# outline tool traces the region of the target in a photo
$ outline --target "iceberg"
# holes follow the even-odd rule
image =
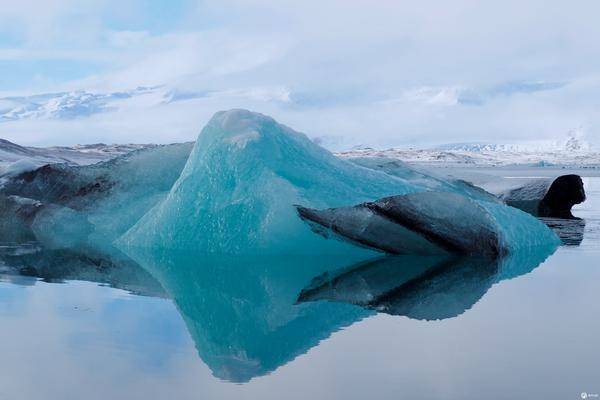
[[[465,180],[438,176],[434,172],[416,167],[397,159],[386,157],[353,157],[345,159],[351,162],[370,169],[382,171],[393,176],[399,177],[424,187],[431,191],[436,191],[457,193],[470,198],[492,202],[500,202],[501,200],[495,195]]]
[[[293,204],[300,204],[315,207],[335,207],[397,194],[406,194],[427,189],[404,179],[356,165],[338,158],[309,140],[306,136],[278,123],[270,117],[243,110],[231,110],[217,113],[208,123],[199,136],[183,172],[167,196],[119,239],[118,244],[125,247],[157,247],[237,254],[270,254],[274,253],[309,254],[331,253],[340,254],[350,251],[366,251],[339,241],[329,241],[313,233],[297,216]]]
[[[433,254],[451,251],[469,254],[502,254],[514,248],[559,242],[555,234],[534,218],[522,212],[505,206],[484,191],[465,184],[449,183],[410,171],[393,175],[339,159],[310,141],[307,137],[263,115],[243,110],[218,112],[202,131],[180,177],[164,200],[151,210],[118,241],[119,245],[150,248],[191,249],[218,253],[249,254],[289,253],[298,254],[340,253],[358,251],[358,247],[400,254]],[[333,237],[342,237],[359,246],[350,250],[346,241],[328,240],[329,235],[314,235],[315,230],[322,233],[332,225],[320,223],[324,229],[302,224],[292,205],[300,205],[299,210],[315,210],[319,208],[337,208],[361,202],[372,202],[383,197],[403,196],[408,202],[397,208],[405,216],[405,206],[411,205],[412,223],[390,224],[379,220],[380,214],[374,216],[368,207],[344,208],[344,229],[332,229]],[[421,229],[426,220],[431,222],[427,228]]]
[[[98,164],[83,166],[52,164],[31,170],[17,168],[0,177],[0,214],[4,222],[0,229],[2,239],[13,239],[12,231],[18,231],[19,240],[36,240],[53,249],[111,244],[121,248],[159,248],[223,254],[359,254],[372,257],[377,251],[398,254],[445,254],[449,253],[499,255],[516,248],[556,242],[556,236],[534,218],[504,205],[494,196],[465,182],[437,178],[400,163],[382,169],[364,162],[352,162],[338,158],[301,134],[264,115],[243,110],[217,112],[201,132],[196,142],[144,148]],[[328,222],[325,209],[334,209],[336,224]],[[376,206],[385,200],[390,208]],[[299,218],[295,205],[301,210]]]
[[[576,219],[571,212],[572,207],[577,204],[583,203],[586,199],[585,189],[581,177],[577,175],[571,174],[560,176],[554,179],[536,179],[525,183],[515,188],[510,188],[499,193],[499,197],[507,204],[528,212],[533,215],[546,218]]]
[[[0,217],[3,222],[0,226],[0,239],[8,242],[36,240],[50,247],[71,247],[76,243],[94,242],[100,244],[113,242],[136,222],[163,197],[167,194],[179,176],[192,149],[192,143],[151,147],[135,151],[108,161],[86,166],[74,166],[66,164],[49,164],[29,170],[6,173],[0,178]]]
[[[570,209],[575,205],[582,203],[586,198],[583,182],[580,176],[572,174],[549,178],[523,178],[515,179],[490,176],[477,172],[452,170],[452,175],[440,176],[431,169],[420,168],[406,163],[398,159],[382,156],[371,156],[349,157],[345,154],[345,159],[367,168],[383,171],[391,175],[402,177],[412,182],[424,186],[433,191],[450,191],[475,199],[494,202],[502,202],[513,207],[520,209],[538,217],[549,218],[574,219]],[[463,179],[456,178],[456,174]],[[474,185],[470,180],[476,181]]]

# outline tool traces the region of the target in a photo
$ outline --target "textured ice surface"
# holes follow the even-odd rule
[[[528,214],[517,209],[500,204],[468,198],[455,193],[441,192],[422,192],[386,198],[354,206],[321,210],[298,207],[300,216],[311,224],[322,228],[321,232],[330,232],[358,244],[393,254],[436,254],[453,253],[475,255],[499,256],[519,249],[550,245],[559,245],[558,237],[541,222]]]
[[[193,249],[220,253],[312,253],[349,251],[348,245],[338,241],[327,241],[312,232],[297,216],[293,204],[299,204],[312,207],[332,207],[346,205],[390,195],[426,190],[403,179],[361,167],[337,158],[311,141],[305,136],[265,116],[240,109],[217,113],[202,131],[181,175],[166,198],[147,214],[121,238],[120,244],[143,247],[162,247],[176,249]]]
[[[439,177],[430,171],[422,171],[417,167],[409,165],[401,160],[383,157],[358,157],[354,158],[348,158],[349,161],[368,168],[382,171],[391,175],[405,179],[415,184],[425,187],[429,190],[434,191],[452,192],[476,199],[494,202],[499,202],[498,198],[490,193],[464,180],[445,177]]]
[[[512,190],[505,195],[505,200],[507,204],[512,205],[530,212],[534,215],[541,217],[575,219],[571,212],[572,207],[585,201],[586,197],[584,183],[579,175],[570,174],[559,176],[546,186],[542,183],[530,184],[518,190]],[[524,205],[534,209],[532,210],[527,210]]]
[[[35,240],[35,236],[31,230],[29,224],[37,212],[40,205],[39,203],[30,199],[14,196],[0,196],[0,237],[3,242],[19,243],[28,242]]]
[[[496,193],[501,200],[512,206],[525,211],[533,215],[537,215],[537,210],[540,202],[544,197],[553,180],[552,178],[535,178],[537,179],[524,180],[509,182],[505,180],[501,180],[489,189]]]
[[[5,178],[0,189],[0,196],[9,207],[1,207],[0,212],[3,220],[11,220],[19,224],[38,240],[53,247],[87,241],[112,242],[128,229],[153,206],[166,195],[179,176],[193,146],[188,143],[143,149],[102,163],[86,166],[73,166],[65,164],[51,164],[29,171],[21,172]],[[24,205],[17,208],[15,201],[18,197]],[[36,208],[29,207],[25,202],[35,202]],[[10,239],[10,235],[4,233],[3,240]]]

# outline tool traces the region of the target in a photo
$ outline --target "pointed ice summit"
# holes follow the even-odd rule
[[[337,241],[328,241],[313,233],[298,217],[293,205],[300,204],[315,207],[332,207],[372,200],[385,196],[422,191],[420,186],[382,172],[370,170],[337,158],[301,134],[264,115],[243,110],[231,110],[215,114],[200,134],[184,169],[168,195],[148,213],[119,240],[120,245],[139,247],[161,247],[173,249],[192,249],[220,253],[335,253],[351,251],[353,246]]]

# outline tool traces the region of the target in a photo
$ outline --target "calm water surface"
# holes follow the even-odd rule
[[[73,251],[2,246],[0,266],[0,399],[400,399],[579,399],[582,392],[600,394],[600,178],[585,179],[588,200],[574,212],[585,221],[560,227],[565,244],[550,256],[543,252],[519,255],[501,261],[403,257],[367,260],[264,258],[210,258],[192,254],[106,254],[80,249]]]

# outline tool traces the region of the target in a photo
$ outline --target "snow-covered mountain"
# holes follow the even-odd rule
[[[336,153],[340,158],[357,158],[372,157],[397,159],[409,163],[427,165],[434,167],[439,166],[514,166],[585,168],[600,169],[600,153],[589,150],[580,150],[574,151],[567,147],[557,151],[509,151],[501,146],[474,147],[470,150],[466,147],[461,147],[457,150],[423,149],[403,149],[393,148],[380,150],[364,146],[358,146],[350,150]],[[66,163],[80,165],[85,165],[107,160],[123,154],[143,148],[157,146],[152,144],[115,144],[111,145],[101,144],[79,145],[68,147],[54,147],[42,148],[21,146],[0,138],[0,174],[10,168],[29,168],[49,163]],[[571,141],[569,146],[574,145]]]
[[[289,92],[284,87],[252,88],[225,91],[209,90],[194,91],[190,90],[183,90],[161,85],[150,87],[140,87],[130,90],[114,92],[103,92],[77,91],[39,94],[27,96],[18,96],[0,97],[0,122],[27,120],[70,120],[113,111],[129,110],[136,108],[146,110],[154,106],[166,105],[187,100],[210,98],[214,100],[224,99],[251,99],[265,101],[289,102]]]
[[[511,165],[544,166],[552,166],[586,168],[600,168],[600,152],[594,151],[591,145],[578,135],[570,133],[565,141],[553,143],[504,144],[468,143],[442,145],[428,149],[410,149],[394,148],[379,150],[367,147],[357,148],[337,153],[341,157],[345,158],[368,157],[381,157],[397,159],[407,162],[434,165],[463,165],[504,166]]]
[[[582,138],[582,135],[578,134],[578,131],[574,131],[568,138],[564,145],[562,146],[564,150],[569,151],[582,152],[591,151],[593,147],[589,142]]]
[[[88,116],[99,113],[116,110],[121,101],[157,92],[158,88],[139,87],[129,91],[106,93],[95,93],[84,91],[50,93],[28,96],[17,96],[0,98],[0,122],[28,119],[70,119]]]
[[[62,147],[62,146],[43,148],[21,146],[6,140],[0,138],[0,171],[16,163],[20,163],[23,167],[26,164],[32,166],[41,165],[49,163],[65,163],[79,165],[84,165],[91,164],[110,159],[129,152],[143,148],[150,147],[156,145],[142,144],[121,144],[107,145],[102,143],[85,145],[78,145],[70,147]]]
[[[488,152],[515,152],[540,151],[540,147],[547,147],[543,145],[534,150],[535,144],[534,146],[519,144],[506,144],[484,143],[453,143],[451,144],[446,144],[434,147],[435,150],[450,151],[473,152],[477,153]]]
[[[541,167],[553,166],[560,167],[587,168],[595,168],[600,169],[600,153],[590,151],[564,152],[525,152],[503,151],[480,151],[420,149],[397,149],[393,148],[382,150],[368,149],[354,150],[337,153],[341,158],[378,157],[396,159],[411,163],[435,165],[461,165],[484,166],[500,166],[517,165]]]
[[[431,149],[403,149],[399,148],[377,149],[366,146],[356,146],[349,150],[336,153],[341,158],[376,157],[398,159],[405,162],[438,166],[462,165],[467,166],[497,166],[518,165],[542,167],[546,166],[588,168],[600,169],[600,152],[593,151],[586,142],[570,136],[562,147],[545,151],[526,151],[510,145],[463,144],[442,146]],[[31,165],[42,165],[48,163],[67,163],[81,165],[90,164],[110,159],[122,154],[148,147],[157,146],[152,144],[96,144],[40,148],[36,147],[25,147],[0,138],[0,171],[17,162],[26,162]]]
[[[372,157],[379,157],[397,159],[411,163],[438,164],[462,164],[500,166],[506,165],[555,166],[592,166],[600,168],[600,153],[585,153],[575,154],[547,152],[538,152],[526,153],[497,151],[485,152],[456,151],[400,149],[389,149],[381,150],[370,149],[366,150],[355,150],[336,153],[343,158]]]
[[[320,136],[313,139],[316,143],[337,153],[341,157],[388,157],[414,163],[476,165],[529,165],[542,166],[551,165],[596,167],[600,165],[600,155],[585,139],[584,130],[580,128],[567,133],[564,140],[511,143],[457,143],[441,145],[431,148],[402,148],[376,149],[366,144],[357,146],[344,136]],[[183,91],[165,86],[139,87],[128,91],[101,93],[83,91],[52,93],[28,96],[0,97],[0,123],[25,120],[70,120],[115,111],[129,112],[134,109],[145,118],[151,108],[160,105],[178,107],[175,103],[192,99],[225,97],[266,98],[284,102],[289,100],[289,92],[281,88],[260,89],[255,88],[239,92],[197,91]],[[27,159],[37,165],[49,162],[67,162],[77,164],[88,164],[104,160],[149,145],[112,145],[98,144],[81,146],[40,148],[24,147],[0,139],[0,166]],[[115,114],[114,118],[118,120],[119,116]]]
[[[510,153],[545,153],[576,152],[588,152],[592,151],[593,147],[586,139],[582,129],[577,129],[568,132],[564,140],[552,141],[533,141],[507,144],[505,143],[458,143],[446,144],[434,147],[435,150],[464,152],[483,153],[509,152]]]
[[[392,148],[379,150],[364,146],[353,148],[347,151],[339,152],[338,156],[346,158],[367,157],[381,157],[399,159],[406,162],[436,165],[469,165],[500,166],[513,165],[600,168],[600,152],[594,150],[593,146],[586,141],[582,128],[567,132],[566,139],[557,141],[548,141],[526,142],[509,144],[485,143],[459,143],[447,144],[425,149],[414,149]]]

